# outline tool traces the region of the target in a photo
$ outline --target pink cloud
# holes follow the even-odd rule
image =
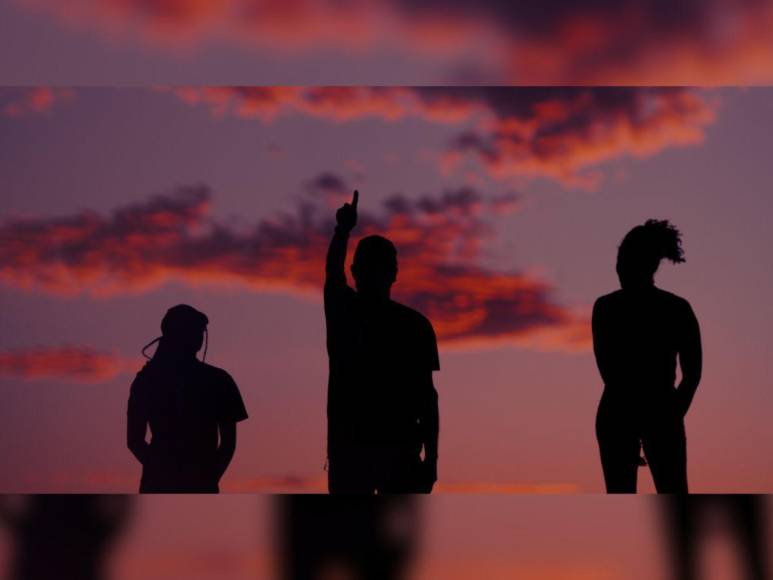
[[[0,227],[0,282],[24,289],[38,289],[58,295],[90,294],[100,296],[145,292],[173,280],[194,285],[206,284],[235,285],[257,292],[276,291],[318,296],[322,285],[325,255],[334,224],[331,210],[302,200],[294,212],[263,219],[248,228],[233,229],[216,222],[209,214],[210,191],[198,186],[120,208],[107,215],[85,212],[64,217],[10,220]],[[378,212],[363,210],[356,234],[362,236],[378,233],[389,236],[399,248],[400,275],[394,291],[397,299],[417,308],[431,318],[442,342],[460,347],[502,342],[546,349],[581,350],[589,348],[588,316],[554,302],[550,284],[515,270],[498,270],[478,265],[485,245],[495,236],[487,217],[503,207],[512,210],[514,195],[488,200],[471,187],[413,199],[398,194],[386,200]]]
[[[74,93],[72,89],[47,87],[37,87],[33,88],[6,88],[0,89],[0,112],[7,117],[21,117],[49,112],[59,102],[71,99]]]
[[[59,346],[51,347],[38,346],[27,348],[18,348],[0,351],[0,375],[21,378],[25,380],[45,380],[49,379],[83,383],[95,383],[110,380],[123,372],[127,372],[132,366],[136,367],[136,361],[129,361],[112,353],[100,351],[84,346]]]
[[[452,141],[441,159],[441,168],[450,172],[468,157],[477,159],[490,176],[500,179],[516,176],[531,178],[544,177],[559,181],[569,187],[594,188],[604,176],[599,167],[607,162],[624,157],[650,157],[672,147],[694,146],[703,142],[706,127],[715,121],[716,104],[694,90],[682,88],[482,87],[205,87],[169,89],[186,103],[207,106],[217,116],[228,114],[269,121],[282,114],[304,114],[340,122],[371,118],[393,121],[409,117],[453,126],[468,125]]]
[[[355,53],[362,56],[385,48],[403,56],[421,54],[435,57],[448,71],[473,58],[482,68],[495,70],[496,82],[529,84],[726,84],[765,83],[773,80],[773,6],[766,0],[682,0],[678,11],[666,0],[595,0],[588,2],[557,0],[548,6],[529,0],[428,0],[420,3],[407,0],[366,0],[358,2],[337,2],[333,0],[72,0],[64,4],[55,0],[15,0],[23,9],[52,16],[73,29],[99,29],[107,38],[169,49],[203,50],[216,43],[303,56],[327,48],[345,56]],[[357,73],[351,73],[350,82],[357,82]]]

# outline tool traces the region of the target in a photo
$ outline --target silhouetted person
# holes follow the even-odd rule
[[[328,480],[330,493],[429,493],[437,477],[438,417],[437,393],[433,384],[432,372],[439,369],[439,359],[434,331],[429,321],[419,313],[390,299],[390,291],[398,272],[396,249],[390,241],[380,236],[369,236],[359,242],[351,268],[357,291],[348,286],[344,267],[349,236],[357,221],[358,192],[354,191],[353,203],[345,205],[337,211],[337,226],[328,251],[324,294],[329,362],[328,403]]]
[[[416,555],[419,532],[419,516],[415,498],[410,496],[345,497],[338,496],[296,495],[277,498],[280,507],[281,569],[280,580],[322,580],[334,578],[345,578],[351,580],[399,580],[406,578]]]
[[[61,579],[84,580],[105,580],[107,560],[116,539],[124,529],[129,518],[131,497],[118,495],[34,495],[22,497],[19,505],[7,496],[0,500],[0,518],[12,532],[14,548],[10,564],[10,580],[42,580]]]
[[[593,308],[593,338],[595,357],[604,385],[596,422],[596,429],[607,493],[636,493],[640,445],[644,449],[658,493],[687,493],[686,442],[683,419],[690,405],[700,380],[702,362],[700,334],[697,320],[688,301],[654,286],[654,275],[663,257],[676,263],[684,261],[680,233],[667,221],[648,220],[645,224],[635,227],[625,236],[618,250],[617,271],[622,289],[599,298]],[[682,380],[675,389],[677,357],[681,368]]]
[[[767,530],[767,516],[764,496],[754,495],[675,495],[668,498],[668,522],[671,534],[674,580],[697,580],[701,577],[699,573],[698,558],[706,516],[712,516],[711,511],[722,513],[727,517],[731,533],[736,541],[741,563],[747,580],[769,580]]]
[[[161,323],[162,336],[150,343],[158,342],[157,350],[132,383],[128,406],[127,445],[143,467],[140,493],[218,493],[220,480],[234,455],[236,444],[236,423],[248,417],[237,385],[227,372],[198,360],[195,355],[202,348],[208,320],[204,314],[187,305],[178,305],[168,310]],[[150,426],[151,441],[146,443],[146,429]]]

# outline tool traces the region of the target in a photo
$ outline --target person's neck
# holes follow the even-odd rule
[[[157,360],[158,362],[172,364],[188,364],[196,361],[197,359],[195,353],[175,349],[165,348],[159,348],[152,360]]]
[[[656,288],[654,282],[645,283],[629,284],[622,286],[623,291],[633,294],[645,294],[651,292]]]
[[[364,292],[360,291],[359,294],[363,301],[369,303],[376,304],[380,303],[387,302],[391,299],[391,294],[388,290],[385,292]]]

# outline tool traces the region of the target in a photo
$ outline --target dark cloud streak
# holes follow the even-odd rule
[[[0,227],[0,280],[9,285],[61,295],[89,294],[101,297],[149,290],[171,281],[198,284],[239,285],[254,291],[279,291],[318,295],[321,287],[326,249],[334,224],[331,210],[303,200],[294,211],[261,220],[247,229],[234,230],[214,220],[208,211],[212,193],[201,185],[150,198],[146,201],[119,208],[107,215],[84,212],[70,217],[10,220]],[[396,298],[423,311],[433,320],[441,340],[463,346],[501,342],[570,350],[588,348],[587,319],[552,300],[549,284],[516,271],[500,271],[479,265],[483,244],[492,239],[493,231],[488,217],[517,203],[515,194],[488,199],[472,188],[463,188],[432,196],[391,196],[376,213],[362,208],[357,234],[362,236],[378,233],[391,237],[398,247],[401,269],[395,290]]]

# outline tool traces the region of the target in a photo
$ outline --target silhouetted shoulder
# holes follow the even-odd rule
[[[671,292],[658,288],[655,289],[660,299],[676,306],[681,307],[690,307],[689,303],[686,299]]]
[[[391,300],[392,314],[400,320],[405,332],[405,339],[412,342],[420,357],[431,370],[440,370],[439,357],[435,332],[430,320],[425,316],[416,310],[407,306]]]
[[[229,373],[225,370],[197,360],[197,364],[202,375],[201,379],[213,390],[216,414],[220,420],[238,422],[249,418],[237,385]]]
[[[690,318],[694,318],[694,314],[691,306],[688,300],[682,297],[667,291],[657,288],[657,292],[658,300],[662,303],[664,307],[673,312],[678,316]]]
[[[210,381],[218,385],[231,384],[235,384],[235,382],[229,373],[225,370],[205,362],[197,361],[197,365],[198,371]]]
[[[418,311],[403,304],[391,300],[391,302],[393,313],[409,323],[414,325],[418,328],[431,331],[434,335],[434,330],[430,321],[428,318]]]
[[[594,313],[596,313],[612,307],[620,302],[623,297],[623,290],[617,290],[601,296],[595,301],[593,309]]]
[[[144,411],[147,407],[148,391],[152,391],[152,377],[153,373],[152,368],[148,360],[137,373],[130,387],[130,394],[128,412],[131,413]]]
[[[600,296],[596,301],[596,305],[605,305],[609,303],[612,303],[622,298],[623,290],[617,290],[610,293]]]

